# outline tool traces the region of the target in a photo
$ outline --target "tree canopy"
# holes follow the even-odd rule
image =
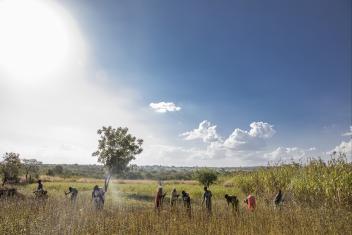
[[[31,181],[32,179],[32,177],[38,178],[39,170],[39,168],[42,163],[43,162],[38,161],[35,159],[23,159],[22,162],[23,162],[23,166],[25,173],[26,182]],[[29,179],[28,177],[29,175]]]
[[[7,181],[11,180],[15,180],[16,181],[18,180],[18,176],[22,165],[19,157],[19,154],[17,153],[9,152],[11,153],[6,153],[0,166],[0,170],[3,176],[3,186]]]
[[[215,170],[212,170],[207,168],[203,168],[203,169],[196,170],[193,175],[193,178],[197,180],[197,181],[203,185],[207,187],[216,182],[215,181],[217,180],[218,174]]]
[[[138,139],[134,136],[128,133],[128,128],[124,128],[120,127],[116,128],[112,128],[111,126],[107,127],[104,126],[96,132],[99,136],[98,145],[98,150],[91,155],[98,157],[98,162],[103,164],[108,173],[106,180],[105,186],[106,190],[111,176],[113,174],[118,174],[122,173],[128,169],[128,165],[130,161],[134,160],[136,155],[141,153],[143,151],[142,147],[143,141],[142,139]]]

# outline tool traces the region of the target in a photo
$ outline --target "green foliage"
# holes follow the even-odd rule
[[[128,128],[119,127],[115,129],[110,126],[108,127],[103,127],[97,131],[97,134],[100,135],[100,139],[98,141],[98,150],[91,155],[98,156],[98,162],[103,164],[108,173],[105,180],[105,191],[107,191],[108,185],[112,174],[121,174],[128,170],[128,165],[131,161],[135,159],[135,155],[140,154],[143,150],[142,148],[143,140],[135,137],[128,133]]]
[[[218,177],[218,173],[215,171],[207,168],[203,168],[203,169],[196,170],[193,175],[193,178],[196,180],[201,184],[208,187],[209,186],[214,183],[215,183]]]
[[[140,154],[143,149],[141,148],[143,141],[142,139],[138,139],[130,134],[128,132],[128,128],[119,127],[115,129],[110,126],[108,127],[103,127],[97,131],[97,134],[100,135],[100,139],[98,141],[98,150],[91,155],[98,156],[98,162],[102,163],[110,173],[118,174],[124,172],[127,168],[130,161],[135,159],[135,155]]]
[[[53,169],[48,169],[46,175],[51,176],[55,176],[55,173]]]
[[[295,202],[321,205],[322,203],[344,205],[352,205],[352,164],[348,162],[345,155],[334,155],[331,160],[326,163],[321,160],[311,160],[307,165],[302,165],[295,163],[286,165],[261,168],[255,171],[238,174],[233,177],[232,182],[234,186],[239,188],[243,193],[254,193],[258,195],[271,195],[281,189],[291,196]]]
[[[23,168],[25,172],[26,183],[27,182],[32,182],[33,180],[38,178],[39,174],[39,170],[41,164],[43,164],[35,159],[24,159],[22,160],[23,164]]]
[[[63,174],[64,170],[63,166],[59,165],[56,165],[53,170],[54,170],[54,173],[59,175],[62,174]]]
[[[6,153],[4,157],[3,156],[3,160],[1,163],[0,169],[2,174],[3,180],[3,186],[6,182],[10,181],[13,181],[18,182],[18,178],[20,171],[22,165],[19,156],[19,154],[17,153],[9,152],[11,153]]]
[[[129,170],[119,174],[116,176],[120,179],[138,179],[161,180],[191,180],[194,168],[190,167],[179,167],[157,166],[135,166],[132,170],[129,166]],[[64,169],[62,174],[58,174],[55,170],[56,165],[50,164],[42,164],[40,166],[39,173],[43,175],[54,176],[58,176],[66,178],[78,177],[83,178],[89,178],[104,179],[103,165],[89,165],[67,164],[61,165]]]
[[[67,164],[63,164],[59,165],[62,170],[60,174],[59,174],[57,170],[56,171],[58,165],[52,164],[42,164],[41,166],[40,164],[39,174],[43,175],[54,176],[58,176],[68,178],[74,177],[89,178],[93,178],[100,179],[104,178],[103,166],[99,165],[89,165]]]
[[[50,176],[64,176],[66,175],[65,173],[67,172],[64,172],[64,169],[62,165],[54,165],[56,166],[50,169],[48,169],[46,174]],[[69,175],[71,175],[69,171],[67,175],[71,176]]]

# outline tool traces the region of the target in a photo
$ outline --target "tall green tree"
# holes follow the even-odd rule
[[[116,128],[112,128],[111,126],[107,127],[104,126],[96,132],[99,136],[98,145],[98,150],[91,155],[98,157],[98,162],[102,163],[107,173],[104,186],[106,192],[110,181],[112,174],[120,174],[124,172],[128,169],[128,165],[130,161],[134,160],[136,155],[141,153],[143,150],[142,148],[143,140],[135,137],[128,133],[128,128],[124,128],[120,127]]]
[[[9,152],[11,153],[5,153],[5,155],[3,158],[3,160],[0,165],[0,170],[2,174],[3,180],[2,186],[3,184],[4,186],[6,182],[10,180],[18,181],[19,171],[20,173],[21,167],[22,165],[19,156],[21,156],[17,153]]]

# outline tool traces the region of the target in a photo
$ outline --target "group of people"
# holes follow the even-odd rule
[[[105,191],[97,185],[95,185],[92,192],[92,200],[96,209],[102,209],[104,205],[105,199]],[[202,207],[203,205],[210,215],[212,211],[212,192],[207,188],[209,187],[204,187],[204,191],[202,199]],[[163,206],[163,203],[166,195],[166,191],[164,194],[161,184],[158,188],[155,198],[155,209],[160,212]],[[225,198],[228,205],[233,207],[231,208],[238,210],[239,202],[237,196],[225,194]],[[190,194],[183,190],[181,193],[181,196],[184,206],[190,214],[191,206],[191,199]],[[253,195],[249,194],[243,202],[246,203],[249,210],[254,211],[256,207],[256,199]],[[47,196],[47,192],[44,188],[41,180],[38,180],[38,184],[37,189],[33,193],[38,197]],[[170,205],[173,209],[177,204],[179,196],[180,196],[175,187],[171,192],[170,201]],[[69,187],[67,192],[65,192],[65,195],[70,195],[70,199],[72,203],[75,203],[78,195],[78,190],[75,188]],[[276,206],[280,205],[283,201],[283,194],[281,190],[279,190],[274,199],[274,203]]]
[[[202,198],[202,207],[203,205],[210,215],[212,211],[212,192],[207,188],[209,187],[204,187],[204,192]],[[159,186],[155,198],[155,208],[158,212],[162,209],[163,203],[166,193],[163,193],[163,189],[162,186]],[[235,195],[231,195],[225,194],[225,197],[227,204],[237,211],[239,208],[239,200]],[[254,211],[256,207],[256,199],[254,195],[249,194],[244,201],[250,211]],[[189,193],[182,191],[182,199],[184,207],[190,210],[191,208],[191,199]],[[175,187],[171,192],[170,201],[170,205],[172,209],[177,203],[179,195]],[[281,190],[279,190],[274,199],[274,203],[277,207],[279,205],[283,202],[283,195]]]
[[[166,193],[163,193],[163,188],[160,186],[159,185],[157,193],[155,197],[155,208],[159,211],[162,207],[164,199],[166,195]],[[191,207],[191,199],[188,192],[182,191],[181,194],[182,199],[184,207],[190,209]],[[176,189],[177,188],[174,188],[171,193],[170,200],[170,204],[172,208],[175,207],[178,201],[179,196],[180,196]]]
[[[203,196],[202,205],[206,204],[205,205],[206,210],[207,208],[208,213],[211,213],[212,207],[212,192],[206,187],[204,187],[204,192]],[[155,206],[156,210],[160,211],[162,208],[164,199],[167,193],[163,193],[163,189],[162,186],[159,186],[155,198]],[[190,211],[191,207],[191,200],[190,195],[186,191],[182,191],[181,194],[182,199],[184,207],[189,211]],[[177,188],[174,188],[171,193],[170,200],[170,204],[171,208],[175,207],[177,203],[179,195],[176,189]]]
[[[96,209],[102,209],[105,201],[105,191],[97,185],[95,185],[92,192],[92,200]],[[43,196],[47,196],[47,192],[44,188],[43,184],[41,180],[38,180],[37,183],[37,188],[33,193],[35,194],[36,198],[43,198]],[[75,203],[78,195],[78,191],[77,189],[70,186],[68,189],[68,192],[64,192],[66,196],[67,195],[70,195],[70,201],[73,203]]]

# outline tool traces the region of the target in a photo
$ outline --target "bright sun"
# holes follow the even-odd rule
[[[47,1],[35,0],[4,0],[0,2],[0,71],[2,70],[7,74],[14,78],[24,81],[35,82],[41,79],[46,79],[62,68],[68,55],[69,47],[69,30],[65,22],[64,18],[56,8]]]

